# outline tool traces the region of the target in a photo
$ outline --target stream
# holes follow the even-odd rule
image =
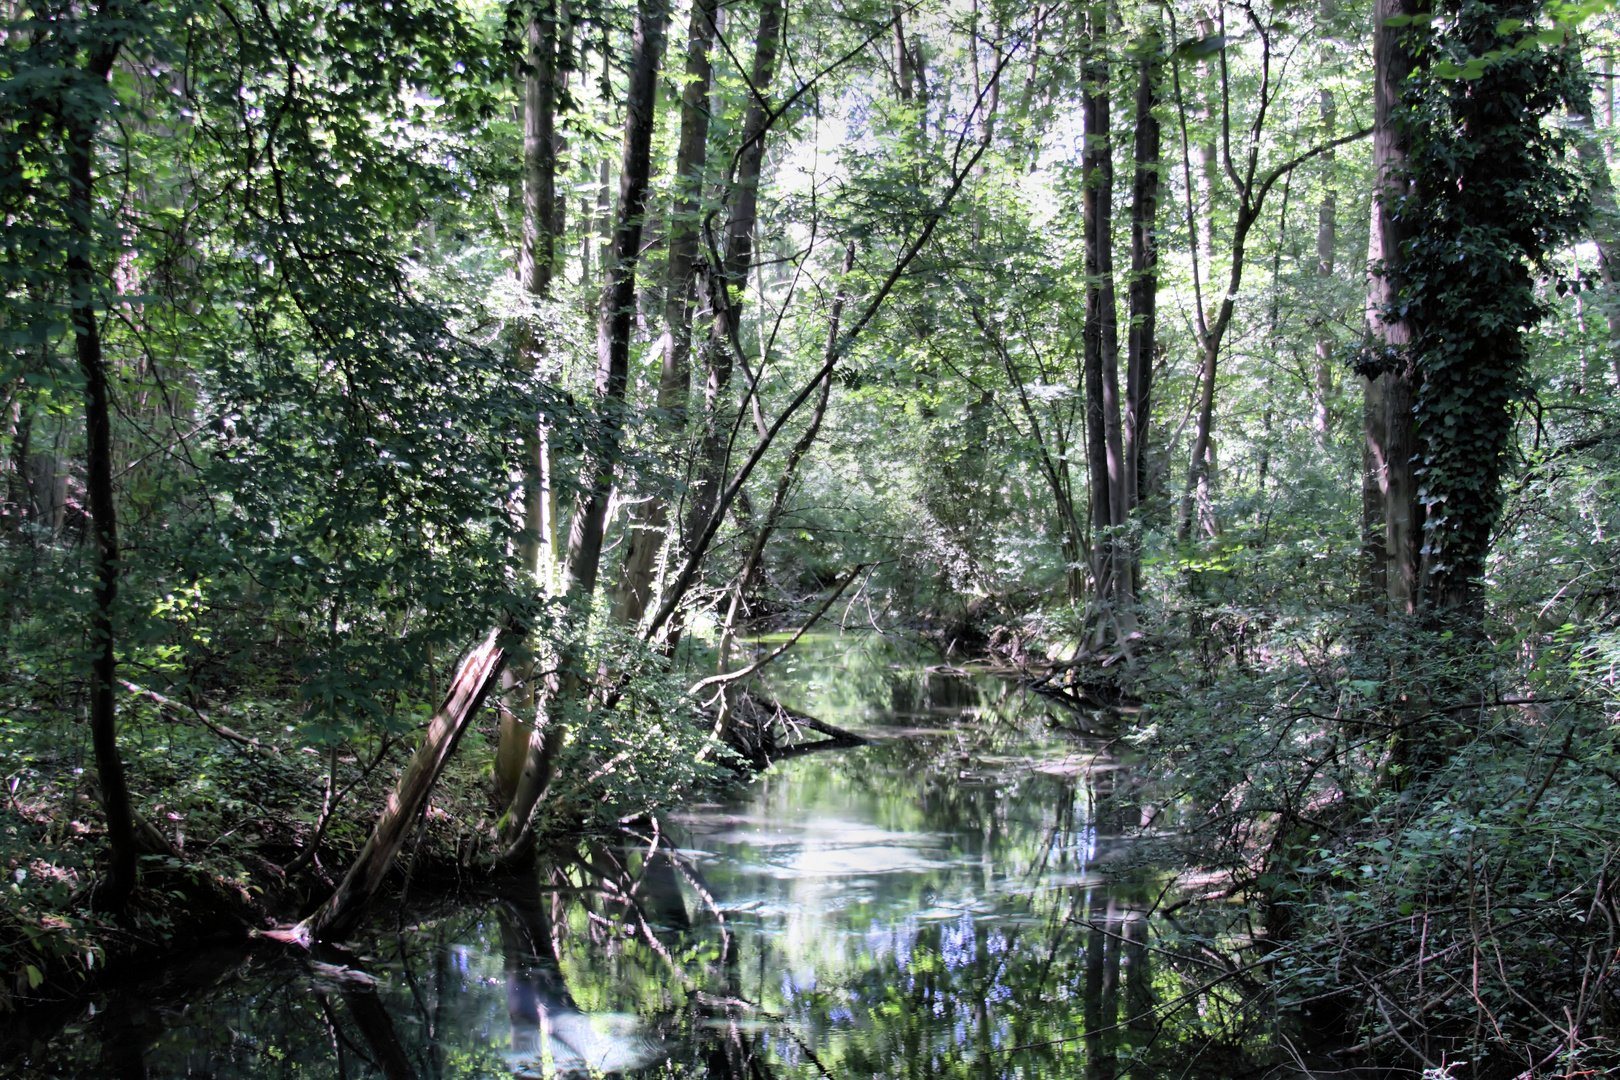
[[[881,638],[810,638],[771,668],[771,687],[785,703],[871,738],[870,745],[780,760],[731,803],[687,807],[612,843],[585,844],[489,896],[408,916],[384,910],[355,953],[303,958],[271,946],[197,952],[143,983],[103,995],[0,1075],[27,1077],[403,1078],[599,1076],[773,1080],[791,1078],[1229,1076],[1278,1060],[1265,1017],[1246,1004],[1242,980],[1222,977],[1211,945],[1244,921],[1237,911],[1158,913],[1169,875],[1140,854],[1141,807],[1106,798],[1128,775],[1100,738],[1075,733],[1085,719],[1001,679],[949,669]]]

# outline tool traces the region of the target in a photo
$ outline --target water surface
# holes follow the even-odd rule
[[[879,639],[825,638],[788,655],[771,676],[783,702],[868,736],[870,745],[781,760],[731,803],[687,808],[613,840],[578,844],[484,898],[408,924],[390,912],[357,952],[304,959],[273,948],[195,955],[146,984],[87,1003],[83,1015],[13,1065],[26,1077],[418,1077],[585,1076],[751,1078],[1035,1077],[1228,1075],[1247,1022],[1242,980],[1221,976],[1217,960],[1188,957],[1188,928],[1157,913],[1168,875],[1137,858],[1140,826],[1153,812],[1135,803],[1107,739],[1073,733],[1085,721],[1003,680],[956,671]]]

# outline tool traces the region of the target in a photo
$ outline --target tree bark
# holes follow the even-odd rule
[[[1385,549],[1383,486],[1385,473],[1383,457],[1387,441],[1385,430],[1384,376],[1373,379],[1363,379],[1363,431],[1361,523],[1363,559],[1361,577],[1361,594],[1364,602],[1381,605],[1387,597],[1387,557]]]
[[[636,278],[648,194],[659,65],[668,10],[667,0],[639,0],[633,40],[619,191],[611,251],[606,254],[598,316],[596,392],[597,401],[596,438],[581,479],[582,497],[571,524],[563,589],[575,608],[573,626],[566,630],[558,661],[563,677],[556,705],[565,708],[579,696],[581,680],[577,669],[589,606],[597,584],[608,503],[618,465],[627,386],[630,340],[635,318]],[[529,818],[548,787],[565,731],[555,716],[550,724],[538,725],[531,736],[523,770],[501,829],[510,854],[515,854],[528,831]]]
[[[635,316],[635,285],[647,199],[657,87],[657,70],[668,7],[664,0],[639,0],[635,27],[620,180],[611,249],[606,254],[598,314],[596,392],[598,404],[597,442],[582,477],[583,499],[571,522],[564,583],[565,595],[579,600],[593,595],[597,582],[608,501],[617,464],[628,375],[629,347]]]
[[[891,12],[896,58],[897,92],[901,102],[908,105],[914,101],[913,72],[913,61],[904,28],[905,5],[895,1],[891,6]]]
[[[135,818],[122,758],[117,743],[117,666],[114,615],[119,587],[119,546],[114,489],[110,393],[95,302],[95,273],[89,256],[96,244],[94,196],[94,142],[98,123],[74,109],[64,109],[69,222],[74,241],[67,260],[70,295],[70,314],[78,365],[85,382],[86,438],[86,477],[95,585],[88,635],[92,651],[89,710],[93,750],[108,827],[109,871],[93,897],[96,906],[118,911],[126,904],[136,885],[137,859]],[[97,46],[86,61],[85,80],[104,86],[119,49],[117,44]]]
[[[1608,330],[1608,350],[1611,370],[1620,389],[1620,299],[1615,284],[1620,274],[1620,211],[1617,207],[1613,183],[1606,156],[1593,128],[1592,116],[1572,112],[1571,117],[1579,131],[1577,146],[1579,159],[1591,177],[1590,194],[1592,205],[1592,237],[1598,249],[1598,271],[1604,287],[1603,304]]]
[[[1135,109],[1134,173],[1132,197],[1131,268],[1124,441],[1126,510],[1134,510],[1145,495],[1146,457],[1151,418],[1153,365],[1156,344],[1157,250],[1156,225],[1159,191],[1160,127],[1153,110],[1157,107],[1161,60],[1157,41],[1144,44],[1144,54],[1139,62]]]
[[[1369,454],[1380,474],[1386,567],[1385,588],[1392,613],[1412,613],[1420,602],[1419,553],[1421,546],[1421,520],[1417,509],[1416,459],[1418,451],[1414,418],[1415,373],[1404,351],[1412,338],[1411,326],[1392,314],[1399,291],[1399,256],[1408,232],[1397,205],[1407,190],[1402,174],[1408,153],[1396,116],[1404,84],[1412,69],[1412,59],[1401,43],[1405,28],[1385,25],[1388,18],[1413,14],[1413,0],[1377,0],[1374,11],[1375,110],[1373,138],[1374,186],[1368,298],[1368,324],[1374,340],[1383,348],[1390,370],[1378,379],[1382,385],[1373,396],[1382,399],[1382,425],[1368,424]],[[1382,445],[1371,444],[1373,436],[1382,436]]]
[[[1207,273],[1213,281],[1214,268],[1213,261],[1217,252],[1216,207],[1220,173],[1215,135],[1211,132],[1199,148],[1200,166],[1199,181],[1202,187],[1203,203],[1202,237],[1205,255],[1209,263]],[[1212,65],[1206,61],[1199,65],[1199,73],[1206,86],[1200,118],[1207,126],[1215,123],[1215,102],[1218,91],[1210,85],[1213,81]],[[1205,39],[1216,33],[1216,23],[1207,11],[1202,10],[1198,13],[1197,24],[1200,33]]]
[[[1112,266],[1112,199],[1113,177],[1108,81],[1106,9],[1098,4],[1088,11],[1090,56],[1082,98],[1085,123],[1082,202],[1087,280],[1084,340],[1088,453],[1092,516],[1095,587],[1099,602],[1117,600],[1112,542],[1106,538],[1110,529],[1123,524],[1126,516],[1118,375],[1117,311]]]
[[[666,437],[673,439],[685,429],[689,396],[691,339],[695,294],[695,269],[700,259],[700,211],[709,122],[708,98],[712,77],[710,57],[715,32],[714,21],[718,0],[695,0],[690,17],[675,181],[676,191],[668,229],[669,240],[660,381],[657,399],[660,428]],[[616,621],[633,626],[641,621],[650,600],[658,559],[665,546],[669,519],[667,499],[662,492],[652,492],[638,508],[627,536],[623,574],[615,596]]]
[[[1318,323],[1316,336],[1315,391],[1313,426],[1319,452],[1327,452],[1331,433],[1335,392],[1334,367],[1335,339]],[[1336,239],[1336,193],[1329,174],[1324,183],[1324,188],[1318,208],[1318,224],[1316,240],[1317,275],[1324,280],[1331,278],[1334,271]],[[1320,113],[1326,135],[1331,136],[1335,127],[1336,105],[1332,90],[1324,89],[1320,93]],[[1331,170],[1334,158],[1330,150],[1323,155],[1325,169]]]
[[[703,350],[707,381],[705,393],[705,425],[697,472],[684,529],[688,550],[714,512],[727,461],[729,442],[724,401],[732,373],[733,349],[740,350],[741,293],[746,285],[757,225],[757,199],[769,114],[762,96],[774,78],[783,11],[781,0],[764,0],[761,6],[751,77],[752,94],[745,115],[732,192],[733,200],[719,267],[709,266],[704,274],[709,312],[708,335]]]
[[[1195,497],[1204,532],[1213,537],[1219,532],[1211,501],[1211,482],[1214,469],[1213,408],[1221,345],[1232,318],[1242,281],[1247,236],[1263,210],[1266,197],[1275,183],[1307,160],[1370,134],[1369,128],[1324,141],[1269,170],[1263,177],[1257,175],[1261,140],[1269,109],[1275,99],[1270,90],[1270,40],[1262,35],[1261,71],[1262,77],[1259,107],[1245,134],[1248,150],[1240,167],[1230,159],[1230,133],[1223,131],[1223,144],[1228,146],[1226,168],[1238,201],[1234,218],[1227,283],[1212,321],[1205,307],[1202,288],[1195,273],[1195,331],[1201,353],[1197,423],[1176,533],[1183,543],[1191,539]],[[1193,259],[1196,264],[1195,212],[1191,204],[1191,152],[1178,66],[1173,65],[1189,200],[1187,212]],[[1223,45],[1221,89],[1224,125],[1229,95]]]
[[[445,699],[434,716],[423,739],[399,781],[364,848],[332,896],[313,915],[279,938],[308,946],[313,941],[338,941],[353,934],[425,806],[438,778],[481,703],[496,684],[507,657],[495,630],[463,661]]]
[[[523,219],[518,274],[524,293],[537,300],[549,297],[555,262],[556,184],[555,100],[556,96],[556,0],[537,0],[527,23],[524,87],[523,176]],[[538,419],[521,433],[523,511],[518,553],[521,571],[528,583],[538,586],[543,558],[555,562],[555,531],[547,511],[552,509],[549,488],[549,442]],[[505,670],[494,779],[500,799],[508,800],[516,788],[533,727],[535,661],[532,639]],[[526,318],[518,333],[519,354],[524,367],[532,372],[543,363],[546,348],[532,320]]]

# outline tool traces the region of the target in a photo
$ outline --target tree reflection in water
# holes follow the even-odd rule
[[[777,676],[786,703],[877,737],[867,748],[792,759],[758,780],[741,801],[682,813],[549,854],[535,871],[500,880],[481,898],[414,915],[416,924],[365,939],[363,953],[302,958],[267,948],[175,972],[105,1001],[28,1059],[22,1077],[154,1076],[349,1078],[620,1075],[630,1077],[792,1080],[796,1078],[1115,1077],[1226,1075],[1269,1058],[1277,1022],[1243,964],[1255,958],[1244,911],[1227,905],[1188,906],[1171,919],[1157,906],[1168,876],[1141,857],[1139,794],[1102,743],[1062,735],[1053,706],[1003,682],[844,653],[836,660],[802,656]]]

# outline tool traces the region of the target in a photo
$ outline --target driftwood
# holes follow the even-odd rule
[[[787,707],[774,699],[745,692],[736,701],[734,722],[727,727],[726,742],[736,752],[759,769],[774,760],[782,760],[818,750],[851,748],[867,744],[868,740],[859,735]],[[776,724],[781,725],[785,737],[791,739],[807,729],[820,733],[826,738],[784,745],[775,735]]]
[[[462,663],[448,693],[390,798],[368,841],[331,898],[306,920],[289,930],[271,932],[267,937],[307,946],[313,942],[342,940],[354,931],[397,857],[418,817],[423,813],[434,785],[475,713],[496,683],[507,658],[499,641],[500,631],[493,631]]]

